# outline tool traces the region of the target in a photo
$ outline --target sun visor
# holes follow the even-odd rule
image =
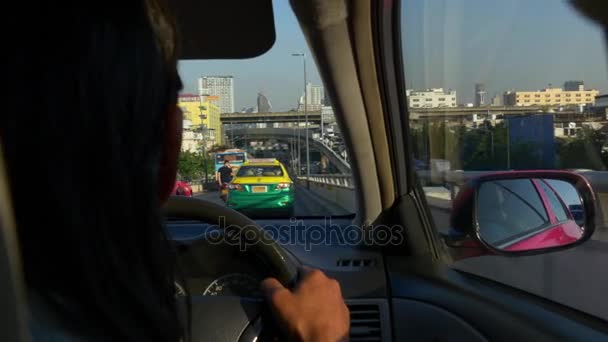
[[[184,60],[201,59],[242,59],[256,57],[263,54],[273,46],[276,37],[272,4],[272,0],[257,0],[253,1],[231,0],[212,1],[206,0],[169,0],[168,2],[175,15],[180,36],[181,44],[180,48],[181,52],[180,59]]]

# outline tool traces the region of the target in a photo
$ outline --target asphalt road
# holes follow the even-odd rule
[[[299,217],[318,216],[332,216],[348,214],[344,209],[301,186],[296,186],[295,191],[295,216]],[[194,197],[201,198],[215,202],[219,204],[223,204],[220,198],[218,192],[210,192],[197,195]]]
[[[478,257],[456,262],[454,266],[458,269],[497,281],[552,300],[608,320],[608,241],[602,236],[597,235],[583,245],[567,250],[542,255],[511,258],[496,256]],[[433,218],[438,229],[448,226],[449,215],[447,210],[440,209],[432,209]]]

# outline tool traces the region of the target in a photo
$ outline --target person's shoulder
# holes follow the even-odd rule
[[[32,291],[28,296],[29,312],[29,322],[28,322],[31,341],[47,341],[52,342],[57,341],[76,342],[93,341],[98,339],[92,337],[96,334],[89,335],[83,332],[83,327],[77,329],[64,317],[53,309],[46,299]]]

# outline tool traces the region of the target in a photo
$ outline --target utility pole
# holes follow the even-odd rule
[[[308,100],[307,83],[306,61],[306,57],[305,53],[293,53],[292,56],[302,57],[303,61],[304,81],[304,103],[305,125],[305,138],[306,158],[307,178],[311,177],[310,176],[310,161],[309,140],[309,134],[308,127],[309,129],[307,104]],[[298,173],[301,174],[301,167],[299,167]],[[300,157],[300,148],[298,154],[298,161]],[[299,130],[298,128],[298,138],[300,138]],[[299,143],[300,139],[298,139]]]

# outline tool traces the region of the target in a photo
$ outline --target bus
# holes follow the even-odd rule
[[[224,161],[228,160],[232,167],[235,172],[243,163],[249,159],[248,154],[245,150],[239,149],[229,149],[225,150],[216,152],[214,156],[215,168],[215,172],[217,173],[220,167],[224,166]]]

